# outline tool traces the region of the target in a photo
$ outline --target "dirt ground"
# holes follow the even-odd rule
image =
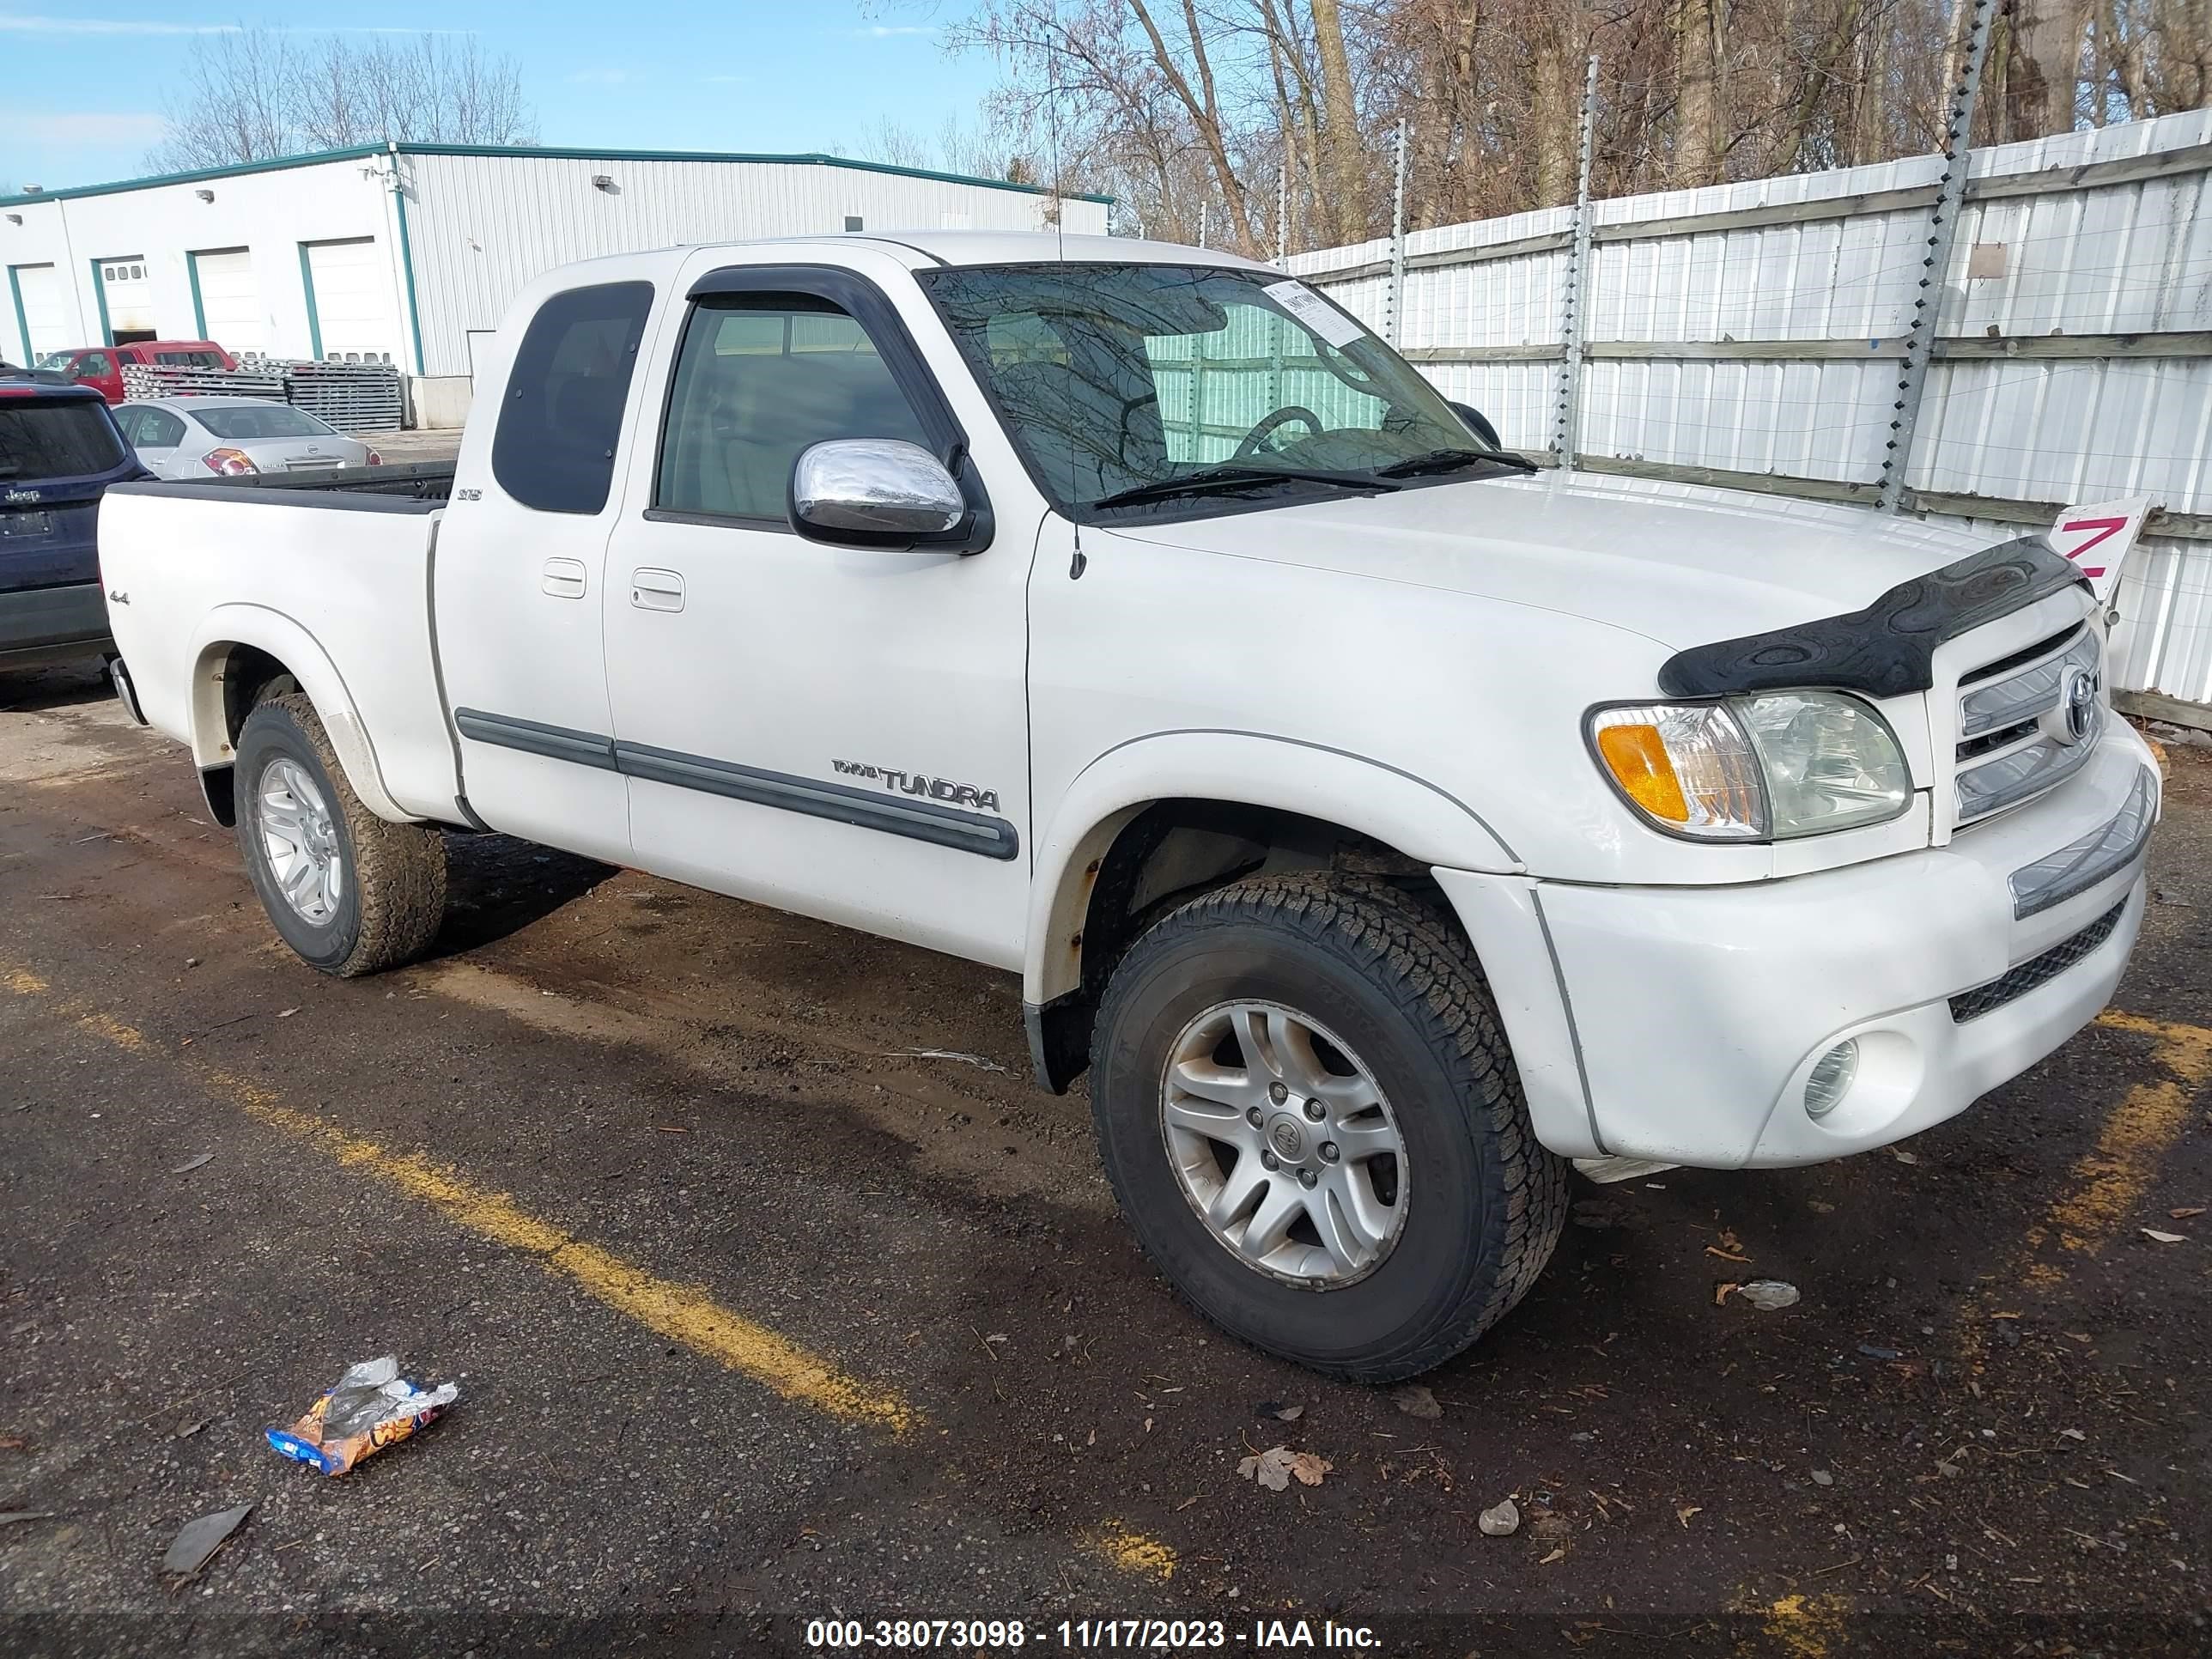
[[[434,960],[345,984],[309,972],[277,945],[179,750],[129,725],[90,673],[58,671],[0,680],[0,1652],[35,1654],[807,1653],[900,1620],[1010,1620],[1029,1649],[1292,1651],[1297,1638],[1388,1654],[2201,1654],[2212,1546],[2205,1396],[2212,1346],[2212,763],[2177,747],[2145,937],[2112,1015],[1968,1113],[1893,1152],[1799,1172],[1666,1175],[1584,1190],[1551,1271],[1511,1319],[1413,1395],[1326,1383],[1223,1339],[1184,1308],[1138,1256],[1097,1167],[1083,1095],[1053,1099],[1026,1082],[1017,984],[996,973],[497,838],[456,839],[454,916]],[[447,1418],[337,1480],[278,1460],[264,1441],[350,1362],[386,1352],[463,1393]],[[251,1516],[197,1574],[165,1575],[162,1553],[185,1522],[246,1504]],[[1238,1475],[1239,1460],[1279,1445],[1327,1461],[1320,1484],[1268,1491]],[[1766,1313],[1718,1287],[1765,1277],[1801,1287],[1796,1306]],[[945,1650],[1012,1650],[1000,1636],[929,1627]],[[1511,1494],[1522,1518],[1512,1536],[1485,1536],[1477,1516]],[[1080,1622],[1156,1616],[1186,1622],[1154,1632]]]

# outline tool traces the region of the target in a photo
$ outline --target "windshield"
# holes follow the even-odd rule
[[[1270,272],[1222,268],[1084,263],[917,272],[1047,495],[1078,520],[1135,511],[1220,512],[1237,505],[1224,494],[1180,493],[1176,481],[1203,473],[1218,491],[1225,467],[1279,476],[1229,482],[1230,491],[1267,499],[1336,493],[1357,479],[1382,480],[1386,468],[1443,453],[1483,449],[1441,395],[1392,350],[1310,287]]]
[[[46,353],[38,358],[32,367],[40,369],[56,369],[65,370],[70,367],[76,354],[69,350],[58,350]]]
[[[125,459],[119,437],[104,404],[90,398],[72,397],[42,400],[0,399],[0,485],[76,477],[110,471]]]
[[[279,439],[301,439],[337,435],[333,428],[288,405],[270,404],[193,409],[193,419],[217,437],[232,442]]]

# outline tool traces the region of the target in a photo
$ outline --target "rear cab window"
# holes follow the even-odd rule
[[[493,441],[492,470],[499,486],[519,504],[539,511],[591,515],[604,510],[610,493],[623,410],[654,291],[649,282],[625,282],[567,290],[544,301],[526,330],[507,380]]]

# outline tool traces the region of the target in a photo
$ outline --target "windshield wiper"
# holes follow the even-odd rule
[[[1276,482],[1310,482],[1365,492],[1388,492],[1401,487],[1389,479],[1370,473],[1223,465],[1176,477],[1149,482],[1116,491],[1090,504],[1097,509],[1173,498],[1179,495],[1221,492]]]
[[[1398,478],[1461,470],[1481,463],[1494,464],[1531,473],[1540,471],[1536,464],[1523,456],[1508,452],[1464,448],[1443,448],[1425,453],[1377,469],[1381,477]]]

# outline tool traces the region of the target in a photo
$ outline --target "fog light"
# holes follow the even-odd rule
[[[1805,1109],[1809,1117],[1817,1120],[1826,1115],[1839,1103],[1855,1079],[1858,1060],[1858,1046],[1855,1040],[1847,1040],[1827,1051],[1814,1066],[1808,1079],[1804,1093]]]

